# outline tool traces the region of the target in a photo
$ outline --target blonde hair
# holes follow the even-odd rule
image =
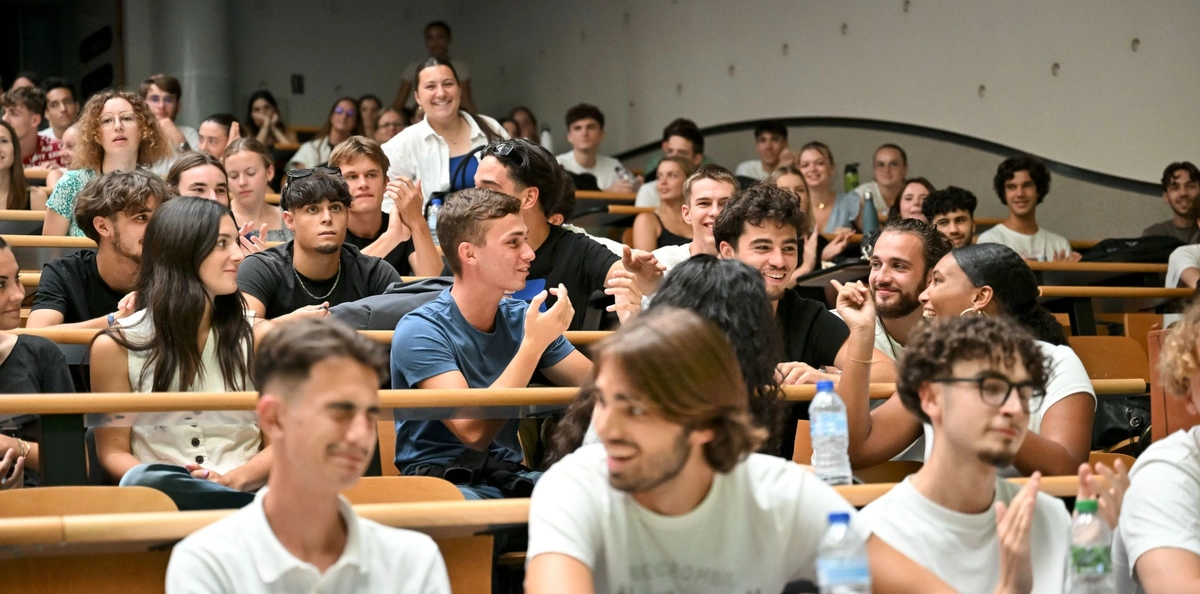
[[[778,186],[778,180],[785,175],[794,175],[800,178],[806,190],[807,195],[803,205],[804,213],[804,225],[805,229],[800,230],[805,237],[815,230],[815,221],[812,206],[811,195],[807,181],[799,170],[795,166],[787,165],[778,168],[774,171],[766,178],[765,183],[772,185]]]
[[[1200,358],[1197,353],[1197,348],[1200,344],[1200,300],[1195,300],[1187,307],[1182,320],[1172,325],[1166,334],[1160,355],[1158,370],[1166,391],[1179,397],[1188,397],[1190,393],[1190,376],[1200,371]]]
[[[376,163],[386,175],[390,165],[390,161],[379,143],[374,140],[364,136],[356,135],[348,138],[337,146],[332,152],[328,162],[331,167],[339,167],[343,164],[350,162],[361,156],[365,156]]]
[[[89,169],[100,171],[105,154],[100,141],[100,133],[99,118],[107,101],[114,99],[125,99],[132,107],[139,120],[140,132],[137,159],[139,165],[150,166],[171,156],[173,151],[152,112],[141,97],[131,92],[116,90],[107,90],[93,96],[86,104],[79,120],[80,136],[71,165],[73,169]]]

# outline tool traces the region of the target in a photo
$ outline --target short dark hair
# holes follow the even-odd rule
[[[431,28],[442,28],[446,33],[447,37],[452,37],[451,28],[446,22],[440,20],[436,20],[428,23],[423,30],[423,35],[427,36]]]
[[[776,186],[764,184],[756,184],[736,195],[726,206],[716,220],[713,231],[716,245],[727,243],[735,249],[738,241],[745,231],[745,224],[761,226],[767,221],[793,227],[799,236],[804,228],[804,218],[798,202],[792,193]]]
[[[922,205],[922,211],[926,218],[932,223],[935,217],[960,210],[966,211],[973,219],[975,210],[978,202],[976,196],[968,190],[954,186],[949,186],[944,189],[931,192],[925,199]]]
[[[449,268],[455,274],[461,274],[462,266],[458,256],[458,245],[464,242],[480,245],[484,242],[486,234],[485,222],[520,213],[521,205],[517,198],[501,192],[485,188],[468,188],[449,195],[438,215],[437,226],[437,236]]]
[[[203,151],[193,150],[179,155],[169,169],[166,180],[168,186],[178,194],[180,190],[179,183],[182,173],[193,168],[209,165],[216,167],[224,174],[226,173],[223,163],[215,157]]]
[[[925,266],[925,273],[929,272],[943,257],[953,249],[951,242],[932,225],[918,219],[912,218],[908,219],[890,219],[883,224],[880,229],[880,236],[884,233],[907,233],[915,236],[922,242],[922,256]]]
[[[156,200],[160,206],[173,196],[163,181],[158,176],[140,170],[129,172],[116,171],[93,178],[80,190],[75,199],[75,222],[87,237],[96,242],[100,242],[100,235],[96,230],[93,223],[94,218],[98,216],[108,218],[122,212],[131,213],[144,209],[149,201]]]
[[[294,323],[282,325],[265,336],[257,350],[254,363],[254,382],[260,394],[270,383],[280,381],[293,385],[307,380],[313,367],[323,361],[335,358],[347,358],[373,370],[381,384],[389,377],[388,358],[382,346],[357,332],[344,323],[330,318],[307,318]],[[287,389],[281,392],[286,397],[296,391]]]
[[[139,94],[144,100],[149,92],[151,85],[156,86],[174,97],[177,102],[181,99],[182,89],[179,81],[176,77],[165,74],[156,74],[146,79],[139,87]]]
[[[1163,192],[1167,191],[1171,182],[1178,171],[1182,170],[1187,172],[1192,180],[1200,183],[1200,172],[1195,165],[1187,161],[1181,162],[1173,162],[1164,169],[1161,182]]]
[[[280,208],[289,211],[313,204],[318,204],[323,200],[327,199],[331,202],[341,203],[347,208],[351,205],[352,197],[345,182],[339,174],[332,173],[318,169],[308,176],[294,179],[288,178],[288,183],[283,189],[280,202]]]
[[[564,190],[560,199],[552,211],[545,213],[548,218],[556,214],[562,215],[564,224],[570,221],[573,217],[576,206],[576,198],[575,194],[577,189],[573,176],[567,175],[564,179]]]
[[[1050,191],[1051,176],[1049,171],[1041,160],[1029,155],[1018,155],[1004,160],[999,166],[993,181],[995,192],[1003,204],[1007,205],[1007,200],[1005,194],[1005,183],[1013,178],[1017,172],[1027,171],[1035,184],[1038,192],[1037,204],[1041,204],[1045,197]]]
[[[895,144],[891,143],[886,143],[879,146],[876,150],[873,156],[878,154],[881,150],[888,149],[894,150],[898,152],[902,159],[903,164],[906,165],[908,164],[907,155],[906,151],[899,146]]]
[[[544,215],[554,212],[564,192],[565,180],[569,175],[547,149],[524,139],[518,138],[493,143],[484,147],[480,154],[480,160],[489,156],[496,158],[505,168],[510,178],[521,188],[538,188],[538,203]]]
[[[42,89],[35,87],[19,87],[5,92],[0,100],[0,104],[6,109],[17,106],[23,106],[33,114],[39,116],[44,116],[46,101],[46,94]]]
[[[30,81],[36,86],[40,85],[41,77],[37,72],[30,70],[24,70],[16,73],[16,74],[12,80],[15,84],[16,79],[25,78]]]
[[[66,79],[61,77],[51,77],[44,80],[40,86],[44,93],[48,94],[50,91],[62,88],[67,89],[71,94],[72,98],[77,98],[77,96],[74,85]]]
[[[567,128],[577,121],[585,119],[594,119],[598,124],[602,130],[605,125],[605,117],[598,107],[585,103],[581,103],[572,107],[567,111],[565,119]]]
[[[754,138],[757,140],[760,135],[767,132],[775,134],[786,140],[788,137],[788,129],[781,121],[775,120],[762,120],[754,127]]]
[[[662,138],[663,142],[667,142],[671,136],[678,136],[687,140],[692,143],[695,154],[704,154],[704,139],[698,127],[693,121],[683,118],[678,118],[667,125],[664,129]]]
[[[1023,365],[1033,383],[1044,388],[1048,378],[1049,364],[1032,336],[1022,328],[1005,318],[991,318],[983,316],[962,316],[919,326],[897,362],[898,375],[896,389],[904,406],[924,423],[930,423],[928,415],[922,410],[919,393],[923,385],[951,374],[955,364],[961,361],[986,361],[996,365]]]
[[[211,115],[203,120],[201,124],[210,122],[220,125],[226,131],[227,135],[231,129],[233,123],[237,122],[236,118],[231,114],[225,113],[219,113]]]

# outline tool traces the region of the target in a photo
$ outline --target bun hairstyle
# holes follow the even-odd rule
[[[1028,265],[1014,250],[1001,244],[985,243],[961,247],[951,252],[959,266],[976,287],[988,286],[992,288],[994,297],[1003,312],[1031,333],[1036,339],[1056,345],[1063,345],[1067,343],[1062,327],[1052,314],[1037,302],[1039,292],[1037,279]]]

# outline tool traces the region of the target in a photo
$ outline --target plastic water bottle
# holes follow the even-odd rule
[[[550,151],[553,155],[553,140],[550,128],[548,125],[542,127],[539,137],[539,144],[548,151]]]
[[[864,201],[861,214],[862,218],[862,231],[863,235],[869,235],[878,231],[880,226],[879,216],[876,207],[873,194],[869,191],[865,191],[863,199]]]
[[[635,175],[622,165],[615,166],[615,172],[618,178],[619,179],[627,183],[632,187],[636,189],[638,185],[637,179]]]
[[[437,226],[438,218],[442,204],[442,198],[433,198],[430,203],[427,214],[427,223],[435,246],[440,246],[437,233]]]
[[[849,192],[858,187],[859,183],[858,163],[848,163],[844,169],[844,191]]]
[[[1071,527],[1071,544],[1068,575],[1068,593],[1073,594],[1111,594],[1116,592],[1111,559],[1112,531],[1103,518],[1097,515],[1098,504],[1096,499],[1081,499],[1076,501],[1076,514]]]
[[[846,512],[829,513],[829,526],[820,544],[817,565],[818,584],[821,594],[870,594],[872,587],[866,543],[849,525],[850,517]]]
[[[817,383],[817,392],[810,405],[810,433],[813,450],[812,462],[816,475],[828,485],[850,485],[852,476],[848,453],[848,429],[846,409],[842,400],[834,390],[832,381],[822,380]]]

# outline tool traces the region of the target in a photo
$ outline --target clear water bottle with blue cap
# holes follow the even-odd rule
[[[817,392],[812,401],[809,409],[810,423],[810,433],[813,451],[812,464],[815,474],[828,485],[846,485],[851,483],[851,470],[848,454],[848,427],[846,409],[842,399],[834,390],[833,381],[822,380],[817,383]]]
[[[872,590],[872,586],[866,540],[850,526],[850,514],[846,512],[829,513],[829,526],[820,544],[817,562],[818,585],[821,594],[869,594]]]
[[[427,214],[427,223],[435,246],[440,246],[437,233],[437,227],[438,217],[443,203],[441,198],[433,198],[430,203]]]

